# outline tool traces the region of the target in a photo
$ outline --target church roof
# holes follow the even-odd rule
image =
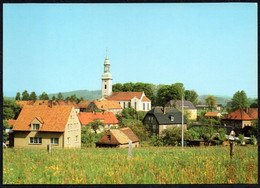
[[[143,92],[113,92],[111,96],[106,97],[107,100],[125,101],[128,101],[134,98],[135,97],[139,99],[141,99],[141,98],[143,94]],[[144,100],[149,101],[150,101],[146,96]]]
[[[108,124],[118,124],[118,121],[115,115],[111,112],[104,112],[106,113],[98,112],[94,113],[90,112],[80,112],[78,115],[78,117],[82,125],[87,125],[87,124],[96,120],[97,120],[97,119],[102,121],[103,123]]]

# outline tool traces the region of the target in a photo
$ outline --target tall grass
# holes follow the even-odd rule
[[[71,150],[53,149],[50,154],[45,150],[37,149],[33,150],[27,149],[3,149],[3,183],[6,184],[256,184],[258,181],[257,147],[250,146],[244,147],[235,147],[235,154],[231,162],[229,155],[229,147],[217,146],[219,147],[189,148],[182,149],[177,147],[161,147],[139,148],[133,148],[132,159],[127,159],[128,149],[122,149],[94,148],[75,150]]]

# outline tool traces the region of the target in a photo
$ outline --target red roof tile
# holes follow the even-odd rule
[[[78,115],[78,117],[82,125],[86,125],[91,122],[95,121],[96,119],[103,120],[102,122],[106,124],[118,124],[118,121],[115,115],[111,112],[104,112],[106,113],[98,112],[94,113],[90,112],[80,112]]]
[[[227,119],[232,120],[252,120],[252,119],[243,109],[239,109],[235,111],[222,118],[222,119],[226,120],[225,119],[229,120]]]
[[[145,96],[144,95],[142,101],[150,101],[150,99]]]
[[[143,92],[113,92],[111,96],[106,97],[107,100],[117,100],[115,101],[121,100],[121,101],[123,100],[128,101],[126,100],[131,100],[132,98],[137,97],[139,99],[141,99]]]
[[[10,126],[15,124],[16,120],[7,120],[7,121],[9,125]]]
[[[32,106],[34,105],[24,105],[23,109],[22,109],[20,114],[14,125],[13,130],[16,131],[28,131],[32,130],[30,124],[32,120],[36,118],[43,122],[43,124],[40,128],[39,131],[58,132],[64,132],[66,124],[69,118],[69,116],[72,110],[73,106],[68,105],[54,106],[51,108],[46,105]]]
[[[78,103],[78,107],[81,108],[87,108],[92,101],[81,101]]]
[[[122,109],[121,105],[116,101],[110,100],[96,100],[94,101],[93,101],[99,110],[100,109],[105,109],[103,110],[110,109]]]
[[[248,115],[253,119],[258,119],[258,108],[249,108],[248,111]]]
[[[46,105],[50,107],[53,106],[68,105],[72,105],[76,108],[78,108],[78,106],[76,102],[75,101],[65,100],[66,101],[62,100],[57,100],[59,101],[53,100],[31,100],[27,101],[16,101],[16,103],[20,105],[22,108],[25,105],[34,105],[32,106]]]

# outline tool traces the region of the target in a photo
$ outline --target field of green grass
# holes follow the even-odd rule
[[[3,184],[256,184],[258,181],[258,155],[256,146],[248,146],[244,147],[240,146],[235,146],[235,154],[231,162],[229,155],[229,147],[219,146],[215,147],[204,147],[184,148],[184,150],[178,147],[163,147],[133,148],[131,160],[127,158],[128,149],[90,148],[75,150],[71,150],[53,149],[50,155],[47,150],[35,149],[3,149]]]

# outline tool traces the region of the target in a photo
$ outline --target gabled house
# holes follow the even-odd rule
[[[102,97],[101,99],[105,100],[116,101],[120,104],[123,109],[126,108],[133,108],[138,111],[149,111],[151,108],[151,103],[150,99],[146,97],[144,92],[113,92],[110,96],[106,97]]]
[[[205,112],[207,113],[203,116],[209,118],[214,118],[218,119],[221,118],[222,114],[221,116],[221,113],[217,112]]]
[[[132,147],[139,147],[139,140],[138,138],[133,132],[130,128],[126,127],[127,128],[115,129],[111,129],[106,132],[100,140],[96,143],[96,147],[121,147],[119,148],[125,147],[129,147],[129,141],[133,142],[132,143]]]
[[[50,107],[54,106],[58,106],[69,105],[74,106],[75,109],[78,114],[79,112],[79,108],[76,102],[71,100],[31,100],[27,101],[16,101],[16,103],[20,105],[21,109],[24,105],[29,105],[38,106],[45,105]]]
[[[47,148],[47,145],[51,143],[54,148],[81,148],[81,126],[74,106],[68,105],[54,106],[50,107],[47,105],[35,105],[37,106],[29,105],[24,105],[12,129],[14,133],[14,148]]]
[[[97,133],[103,132],[105,129],[116,128],[118,127],[118,121],[115,115],[111,112],[103,112],[105,113],[99,112],[80,112],[78,115],[78,117],[82,126],[86,126],[90,123],[96,120],[98,120],[104,123],[106,125],[103,127],[100,126],[98,130],[97,129]],[[92,131],[94,132],[93,129]]]
[[[197,110],[193,103],[187,100],[184,100],[183,102],[183,106],[184,110],[188,112],[188,116],[187,118],[191,120],[197,120]],[[171,100],[164,106],[169,107],[174,107],[180,110],[181,110],[182,106],[182,101],[180,100]]]
[[[78,105],[80,109],[81,112],[91,112],[95,111],[100,110],[104,112],[113,112],[115,115],[120,113],[122,111],[122,107],[121,106],[117,101],[103,100],[95,100],[93,101],[80,101]]]
[[[167,129],[168,128],[181,127],[182,125],[182,113],[175,108],[167,107],[163,108],[159,107],[157,107],[147,112],[147,113],[143,120],[143,124],[147,127],[147,129],[151,131],[153,136],[160,135],[162,134],[163,130]],[[185,131],[187,128],[187,122],[185,118],[183,116],[183,121]]]
[[[239,109],[233,112],[222,118],[222,120],[225,125],[229,125],[233,127],[234,128],[238,129],[242,129],[246,126],[252,126],[254,120],[258,119],[258,108],[247,108],[243,109]]]

